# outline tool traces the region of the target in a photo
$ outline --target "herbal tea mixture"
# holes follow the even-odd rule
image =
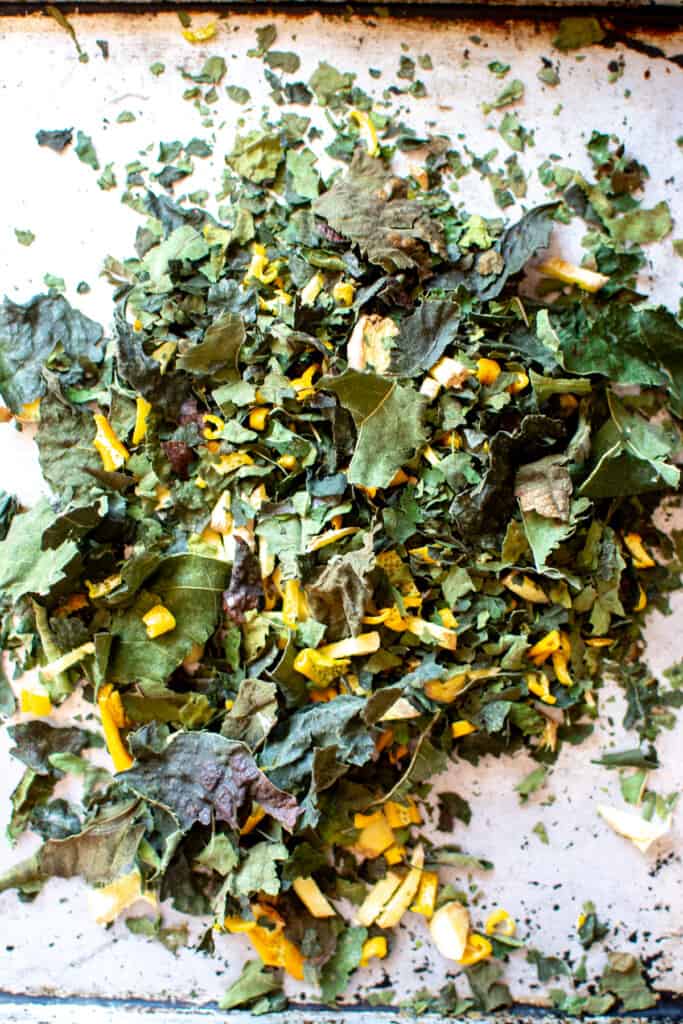
[[[216,216],[205,209],[209,193],[195,192],[182,204],[167,194],[214,147],[202,139],[159,143],[162,170],[150,184],[143,163],[128,164],[124,201],[142,216],[131,256],[106,261],[116,303],[110,334],[67,302],[60,279],[48,274],[48,292],[0,310],[0,382],[5,420],[35,424],[40,466],[53,495],[27,510],[3,496],[0,584],[8,678],[0,686],[8,728],[25,773],[12,796],[11,839],[29,829],[45,840],[37,853],[0,878],[29,901],[52,876],[85,878],[97,920],[106,925],[142,897],[149,914],[128,919],[129,929],[179,947],[184,929],[166,926],[159,900],[206,920],[205,954],[219,933],[245,933],[255,953],[220,1005],[262,1011],[284,1007],[283,975],[317,985],[322,1002],[335,1003],[354,972],[388,955],[401,922],[422,917],[423,941],[468,977],[469,989],[426,993],[416,1007],[452,1012],[510,1006],[503,965],[514,954],[534,963],[556,1006],[567,1013],[644,1009],[656,1001],[634,952],[612,951],[597,987],[585,988],[586,968],[527,947],[519,924],[503,906],[484,918],[466,891],[470,876],[494,866],[467,853],[468,802],[462,793],[430,794],[433,778],[461,759],[477,764],[527,748],[538,765],[517,789],[522,801],[541,787],[565,743],[578,746],[594,730],[604,681],[615,680],[625,695],[633,748],[605,754],[600,763],[620,771],[624,807],[600,806],[605,823],[644,851],[669,830],[673,801],[648,788],[648,772],[658,766],[655,740],[681,703],[680,670],[657,682],[642,661],[644,615],[679,584],[681,537],[663,535],[652,514],[679,487],[683,401],[683,328],[669,310],[651,305],[636,283],[645,244],[672,230],[666,202],[646,210],[639,200],[648,169],[613,136],[594,131],[588,142],[593,178],[548,160],[537,169],[549,198],[511,223],[468,209],[467,173],[488,177],[500,210],[526,194],[517,155],[534,142],[517,109],[502,113],[499,131],[510,153],[501,172],[450,139],[408,126],[389,108],[405,92],[422,96],[431,60],[400,57],[399,84],[379,102],[326,62],[306,82],[291,82],[300,58],[274,49],[275,27],[263,27],[256,46],[281,114],[240,129],[228,154]],[[79,130],[39,131],[38,144],[75,153],[95,170],[103,190],[116,188],[116,169],[99,165],[95,141]],[[221,56],[208,57],[185,94],[207,119],[227,68]],[[582,266],[546,255],[554,225],[585,220]],[[520,100],[525,86],[493,60],[491,112]],[[595,42],[595,18],[563,22],[558,49]],[[609,932],[596,907],[587,903],[577,925],[585,949]],[[65,723],[50,716],[79,689],[93,713]],[[324,149],[305,107],[323,105],[334,138]],[[53,794],[67,774],[81,781],[79,800]],[[431,841],[420,827],[436,814],[444,842]],[[188,41],[212,38],[183,16]],[[391,164],[396,153],[410,155],[407,177]],[[248,90],[230,84],[230,98],[247,103]],[[33,231],[17,229],[18,242],[31,245]]]

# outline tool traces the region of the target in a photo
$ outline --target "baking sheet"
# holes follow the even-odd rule
[[[502,114],[483,115],[480,104],[498,94],[502,84],[485,69],[493,59],[509,62],[527,90],[516,110],[526,127],[536,129],[535,147],[519,157],[530,176],[526,206],[546,198],[535,169],[551,153],[561,154],[563,164],[589,171],[585,145],[593,128],[616,132],[650,169],[645,205],[667,198],[680,222],[683,156],[675,141],[680,134],[681,67],[672,58],[683,51],[683,32],[638,31],[638,40],[662,50],[660,58],[619,45],[562,56],[550,46],[556,26],[547,22],[404,18],[399,21],[374,15],[234,11],[220,23],[218,38],[198,47],[184,42],[175,13],[69,15],[89,64],[80,63],[71,38],[43,15],[0,17],[0,116],[4,142],[0,173],[0,263],[5,292],[19,302],[42,290],[45,272],[65,277],[69,300],[106,325],[111,317],[110,286],[98,275],[105,255],[129,256],[139,217],[119,201],[119,191],[100,192],[95,173],[68,150],[60,156],[35,144],[37,129],[75,126],[92,136],[102,166],[111,161],[121,182],[125,164],[137,158],[158,171],[154,159],[159,139],[216,136],[214,159],[200,162],[186,189],[217,191],[224,153],[230,149],[239,117],[256,124],[268,97],[261,62],[246,55],[255,42],[255,28],[269,20],[278,27],[278,49],[295,49],[303,63],[297,78],[307,80],[321,58],[358,75],[358,85],[375,94],[394,82],[401,54],[431,54],[435,70],[422,72],[427,98],[400,97],[406,123],[457,136],[479,155],[497,146],[500,163],[508,153],[496,130]],[[521,936],[548,955],[582,957],[574,923],[584,901],[591,899],[611,925],[610,948],[636,951],[649,960],[657,989],[683,994],[681,824],[646,857],[610,831],[594,811],[597,802],[621,803],[617,775],[590,763],[601,751],[634,745],[619,726],[624,710],[620,692],[602,691],[603,727],[584,745],[564,749],[546,787],[521,807],[513,788],[535,765],[526,755],[458,764],[434,788],[457,791],[471,802],[474,819],[450,838],[472,854],[494,860],[495,871],[468,879],[479,890],[476,918],[502,905],[518,920]],[[158,944],[130,934],[122,920],[106,931],[92,922],[80,882],[54,880],[32,904],[21,904],[13,894],[1,895],[2,932],[0,988],[9,993],[188,1001],[194,1005],[218,999],[251,953],[241,936],[217,936],[215,959],[182,949],[175,957]],[[441,960],[431,947],[423,920],[411,915],[389,959],[362,972],[364,985],[350,995],[358,1001],[376,985],[393,989],[398,1000],[457,976],[457,966]],[[200,114],[180,96],[187,85],[175,69],[198,70],[207,55],[221,53],[228,63],[227,83],[249,86],[254,103],[238,108],[220,88],[213,129],[202,128]],[[30,436],[1,425],[0,484],[30,504],[42,489]],[[649,248],[643,287],[674,309],[682,296],[683,264],[667,241]],[[650,617],[648,655],[653,672],[660,672],[683,655],[683,594],[673,599],[674,618]],[[661,737],[657,791],[668,794],[683,785],[682,728]],[[543,991],[521,953],[512,957],[506,973],[513,994],[520,1002],[538,1003]],[[453,198],[473,211],[499,216],[488,185],[472,171]],[[9,793],[20,777],[20,765],[7,757],[7,736],[0,733],[0,819],[9,817]],[[578,228],[555,233],[552,252],[579,259]],[[30,836],[12,848],[0,841],[0,871],[36,847]],[[535,78],[544,56],[560,68],[561,85],[550,89]],[[29,249],[16,244],[14,228],[33,229],[37,239]],[[588,974],[599,972],[605,955],[600,946],[588,955]],[[610,85],[607,65],[624,58],[624,76]],[[292,999],[310,1001],[316,995],[291,982],[287,988]],[[0,1016],[0,1020],[54,1020],[33,1004],[35,1016]],[[545,847],[531,830],[538,820],[544,822],[551,843]],[[116,116],[125,109],[135,112],[135,123],[116,124]],[[161,59],[167,72],[155,79],[148,65]],[[110,43],[107,61],[95,43],[99,38]],[[81,279],[92,285],[89,295],[75,294]],[[368,68],[383,69],[379,84],[370,77]],[[304,111],[326,125],[315,105]],[[73,697],[60,716],[79,710]],[[194,14],[196,25],[213,16]]]

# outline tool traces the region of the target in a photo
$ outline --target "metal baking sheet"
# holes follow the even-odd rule
[[[73,126],[92,135],[102,166],[112,160],[120,180],[124,165],[142,153],[152,167],[158,139],[215,135],[215,157],[198,165],[188,188],[217,190],[224,153],[230,149],[238,118],[256,123],[269,96],[260,62],[246,55],[267,12],[234,12],[219,22],[219,35],[207,45],[191,46],[182,39],[176,13],[108,13],[69,15],[89,64],[80,63],[72,40],[53,20],[40,14],[0,16],[0,111],[4,145],[1,164],[0,264],[5,292],[19,302],[42,289],[45,272],[65,277],[69,299],[106,325],[111,315],[110,287],[98,274],[105,255],[128,256],[140,218],[119,202],[119,192],[100,192],[93,172],[68,151],[60,156],[35,144],[37,129]],[[646,205],[668,198],[681,236],[683,155],[679,146],[683,30],[640,28],[626,40],[563,56],[550,45],[557,25],[553,21],[408,17],[270,10],[266,18],[278,27],[278,47],[297,51],[304,81],[322,58],[357,74],[360,86],[376,93],[394,80],[401,53],[431,55],[435,70],[422,74],[429,95],[423,99],[401,96],[406,122],[457,136],[478,154],[499,146],[499,113],[483,116],[480,105],[500,88],[485,66],[495,58],[510,63],[527,88],[517,112],[526,127],[535,127],[535,147],[520,156],[529,177],[528,205],[546,198],[535,169],[551,153],[561,154],[564,164],[588,171],[585,144],[593,128],[616,132],[650,169]],[[484,760],[477,768],[459,762],[435,789],[455,788],[471,802],[474,820],[452,837],[469,852],[495,861],[495,871],[468,879],[478,890],[478,915],[502,904],[518,920],[522,937],[548,954],[581,956],[574,925],[583,901],[592,899],[611,926],[610,947],[638,951],[649,960],[657,989],[683,994],[683,881],[680,812],[672,834],[646,857],[607,829],[595,813],[596,802],[620,802],[617,776],[591,763],[598,751],[632,745],[622,732],[623,696],[609,687],[602,693],[602,726],[588,743],[564,750],[545,789],[520,807],[513,787],[534,765],[526,755]],[[148,1012],[174,1023],[167,1000],[196,1006],[214,1003],[238,973],[249,949],[239,936],[218,936],[214,959],[183,949],[175,957],[160,945],[132,935],[121,920],[106,931],[92,922],[81,883],[53,880],[31,905],[8,893],[0,896],[2,920],[0,1021],[86,1021],[98,1005],[98,1023],[143,1020]],[[411,915],[389,959],[363,972],[364,983],[349,996],[359,1005],[374,986],[389,985],[399,999],[457,976],[457,968],[435,955],[422,920]],[[185,86],[176,69],[196,70],[212,52],[226,56],[229,82],[249,86],[254,101],[247,109],[232,105],[222,89],[212,130],[202,129],[200,115],[181,95]],[[43,490],[31,437],[2,424],[0,484],[29,504]],[[650,247],[642,285],[674,309],[682,296],[683,266],[668,241]],[[650,616],[647,655],[653,672],[660,672],[683,655],[683,595],[676,595],[673,618]],[[680,728],[661,737],[657,790],[667,794],[683,786],[682,732]],[[522,954],[511,957],[506,976],[519,1003],[538,1004],[543,994]],[[488,184],[473,173],[462,179],[453,200],[476,212],[497,215]],[[0,732],[0,818],[8,820],[10,793],[21,772],[7,755],[8,739]],[[0,870],[33,850],[38,840],[28,837],[13,848],[0,840]],[[581,255],[574,231],[557,230],[552,251],[571,259]],[[535,77],[544,57],[560,70],[561,85],[550,89]],[[29,249],[16,245],[13,228],[31,228],[37,239]],[[291,983],[291,999],[309,1004],[316,994]],[[545,847],[531,830],[538,820],[544,822],[551,843]],[[588,972],[599,972],[604,952],[599,948],[589,954]],[[116,115],[126,108],[136,113],[135,123],[116,125]],[[168,69],[159,79],[151,76],[148,65],[161,59]],[[609,64],[623,61],[623,76],[610,84]],[[342,1020],[341,1011],[330,1017],[304,1013],[305,1019]],[[89,295],[75,295],[81,279],[92,285]],[[110,56],[105,60],[95,40],[107,40]],[[305,111],[326,125],[320,110],[312,106]],[[59,715],[78,712],[75,697]],[[379,88],[367,69],[382,69]],[[213,16],[192,12],[195,24]]]

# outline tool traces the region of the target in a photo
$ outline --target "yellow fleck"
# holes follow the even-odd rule
[[[111,472],[123,466],[129,457],[129,453],[112,428],[104,414],[94,414],[94,421],[98,430],[92,444],[98,452],[102,460],[104,471]]]
[[[634,608],[634,612],[641,612],[646,608],[648,603],[646,594],[642,586],[639,586],[639,595],[638,600]]]
[[[346,537],[353,535],[358,532],[359,527],[343,527],[326,531],[309,542],[306,550],[310,553],[316,551],[337,541]]]
[[[469,735],[476,731],[476,727],[470,722],[466,720],[458,720],[451,725],[452,738],[457,739]]]
[[[285,582],[283,598],[283,607],[282,611],[284,624],[290,629],[295,629],[298,623],[305,621],[309,618],[308,607],[305,594],[298,580],[296,579],[290,579]]]
[[[152,639],[160,636],[175,629],[176,625],[176,620],[172,613],[162,604],[157,604],[142,616],[142,621],[145,625],[148,638]]]
[[[297,378],[290,381],[291,385],[295,392],[298,401],[302,401],[314,394],[315,389],[312,385],[313,378],[320,369],[319,364],[312,364]]]
[[[213,414],[204,414],[203,419],[205,426],[203,432],[204,438],[208,440],[216,440],[220,437],[225,427],[225,423],[223,419]]]
[[[240,835],[249,835],[254,829],[263,819],[266,815],[265,809],[256,803],[251,813],[244,824],[240,829]]]
[[[211,40],[217,34],[217,27],[216,22],[210,22],[195,29],[189,28],[182,29],[182,34],[186,41],[194,44]]]
[[[470,966],[478,962],[491,956],[493,949],[492,945],[485,937],[475,933],[471,933],[468,938],[465,950],[459,961],[463,966]]]
[[[85,581],[89,598],[93,600],[105,596],[117,588],[121,584],[122,580],[121,574],[113,574],[98,582],[94,583],[88,580]]]
[[[40,419],[40,405],[41,399],[38,398],[30,402],[23,404],[19,413],[17,414],[16,419],[23,423],[35,422]]]
[[[599,291],[609,280],[608,276],[578,266],[559,258],[551,258],[546,260],[538,266],[539,272],[552,279],[568,284],[576,284],[580,289],[592,293]]]
[[[277,277],[279,264],[276,260],[268,267],[269,262],[264,245],[255,242],[252,247],[252,255],[249,267],[244,279],[244,284],[253,278],[265,284],[272,284]]]
[[[361,951],[360,967],[366,967],[372,958],[383,959],[387,956],[388,947],[386,936],[375,936],[366,940],[363,944]]]
[[[554,629],[549,632],[530,649],[527,656],[538,666],[544,663],[552,654],[560,649],[561,645],[560,630]]]
[[[401,804],[395,801],[388,801],[384,806],[384,812],[388,822],[392,828],[403,828],[412,825],[421,824],[422,820],[420,813],[413,801],[409,800],[407,804]]]
[[[507,390],[510,394],[514,395],[519,393],[526,389],[529,384],[529,377],[524,371],[518,371],[515,375],[515,380],[508,386]]]
[[[495,383],[501,372],[500,364],[495,360],[488,358],[480,358],[477,362],[477,377],[480,383],[485,386],[489,386]]]
[[[52,708],[51,700],[47,692],[39,692],[23,688],[20,693],[20,711],[40,717],[44,717],[50,715]]]
[[[623,538],[626,546],[633,559],[633,566],[637,569],[645,569],[654,567],[656,564],[644,546],[640,535],[636,533],[628,533]]]
[[[427,918],[431,918],[434,912],[438,887],[439,878],[437,872],[424,871],[422,875],[414,904],[409,908],[412,912],[421,914]]]
[[[119,730],[125,723],[125,717],[119,692],[115,690],[111,684],[107,684],[100,689],[97,700],[107,747],[114,764],[115,772],[127,771],[133,765],[133,759],[120,735]]]
[[[132,440],[132,445],[137,445],[145,438],[148,427],[148,419],[152,406],[143,396],[137,396],[136,401],[136,414],[135,423]]]
[[[338,281],[334,286],[332,294],[335,302],[340,305],[346,306],[350,306],[353,301],[355,293],[355,285],[351,282]]]
[[[159,363],[161,376],[164,374],[177,348],[177,341],[166,341],[157,347],[153,352],[151,358]]]
[[[268,416],[270,411],[268,407],[256,407],[250,411],[248,420],[250,428],[257,431],[263,431],[266,425]]]
[[[530,577],[513,572],[504,577],[502,581],[503,585],[509,590],[530,603],[535,603],[544,604],[549,602],[548,597],[539,585],[534,582]]]
[[[220,456],[217,462],[212,464],[212,468],[221,475],[230,473],[245,465],[253,465],[254,461],[252,457],[246,452],[234,452],[229,454]]]
[[[496,934],[501,934],[507,937],[513,937],[516,931],[516,925],[514,920],[508,912],[504,908],[499,908],[491,913],[487,919],[485,925],[485,931],[487,935]]]
[[[585,640],[586,645],[595,648],[605,648],[613,645],[615,641],[612,639],[605,637],[592,637]]]
[[[279,466],[289,472],[293,471],[298,466],[297,458],[291,454],[285,454],[277,460]]]
[[[208,482],[201,476],[199,475],[194,478],[194,485],[199,489],[204,489],[208,487]]]
[[[389,866],[393,866],[402,862],[405,858],[406,851],[404,846],[395,844],[384,851],[384,858]]]
[[[542,672],[540,673],[531,673],[527,674],[526,679],[528,690],[540,699],[545,703],[552,705],[556,703],[557,698],[550,693],[548,676]]]
[[[136,318],[133,323],[133,331],[137,333],[143,330],[143,324],[140,318]]]
[[[316,271],[303,288],[301,292],[301,303],[303,306],[310,307],[314,305],[324,285],[324,278],[320,271]]]
[[[375,157],[379,155],[380,149],[376,129],[368,113],[356,109],[352,109],[349,114],[349,118],[356,123],[359,129],[359,134],[365,145],[368,155]]]

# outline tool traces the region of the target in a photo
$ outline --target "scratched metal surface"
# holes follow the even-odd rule
[[[34,144],[36,129],[74,126],[92,134],[102,165],[113,160],[120,181],[125,164],[139,156],[153,168],[158,139],[216,136],[215,159],[200,163],[188,189],[216,189],[224,152],[230,148],[238,117],[256,122],[267,97],[259,63],[246,55],[264,14],[234,13],[221,24],[217,40],[196,48],[183,42],[175,14],[120,15],[109,13],[71,18],[90,63],[79,64],[72,41],[51,20],[40,15],[0,18],[0,117],[7,141],[1,165],[0,266],[5,291],[17,301],[41,290],[45,271],[65,277],[69,299],[106,324],[111,311],[109,286],[97,275],[106,254],[129,255],[139,218],[119,201],[119,192],[101,193],[94,173],[69,152],[59,156]],[[669,58],[683,51],[683,35],[639,30],[636,41],[659,48],[663,56],[649,56],[624,43],[563,57],[551,48],[554,25],[514,20],[444,21],[272,12],[267,17],[278,26],[278,48],[297,50],[305,80],[322,57],[357,73],[361,87],[378,90],[367,69],[382,68],[381,88],[393,82],[403,44],[410,55],[431,53],[435,70],[423,73],[427,99],[402,98],[406,122],[465,137],[468,146],[479,154],[502,144],[495,130],[501,115],[482,116],[480,104],[501,88],[485,67],[494,58],[508,61],[527,88],[518,112],[525,126],[536,128],[536,146],[521,157],[529,176],[528,205],[545,197],[534,170],[547,155],[558,152],[568,165],[588,170],[584,146],[592,128],[617,131],[650,169],[646,205],[666,197],[680,222],[683,160],[674,140],[680,133],[679,105],[682,70]],[[501,904],[518,920],[521,936],[547,953],[581,959],[574,924],[582,903],[591,898],[611,925],[610,948],[637,950],[650,959],[657,988],[683,994],[681,826],[646,857],[607,829],[595,814],[596,802],[621,803],[617,776],[590,763],[600,750],[634,745],[620,730],[624,701],[610,689],[603,695],[605,725],[587,744],[564,751],[545,789],[520,808],[513,787],[534,765],[526,756],[455,765],[435,789],[458,789],[474,809],[472,824],[448,838],[431,828],[434,839],[457,841],[469,852],[495,861],[495,871],[458,880],[471,887],[475,922]],[[239,936],[218,936],[214,959],[183,949],[175,957],[158,944],[130,934],[122,920],[106,931],[94,924],[87,909],[84,886],[75,881],[51,881],[32,904],[21,904],[12,893],[1,895],[0,987],[19,1001],[0,1005],[0,1020],[67,1020],[67,1009],[20,1002],[23,995],[182,1000],[196,1005],[217,1000],[251,954]],[[434,954],[422,919],[410,915],[388,960],[368,968],[355,1000],[381,985],[405,998],[424,986],[437,988],[458,969]],[[203,129],[195,107],[180,98],[185,85],[175,68],[197,69],[209,53],[222,53],[228,61],[228,81],[250,86],[255,103],[246,109],[233,106],[222,89],[211,129]],[[42,490],[31,439],[1,425],[0,484],[29,503]],[[651,248],[643,282],[658,299],[675,308],[680,300],[683,269],[667,241]],[[683,655],[683,594],[674,599],[674,618],[651,617],[648,660],[658,673]],[[660,740],[661,769],[652,782],[660,793],[670,793],[683,784],[682,728]],[[521,1003],[541,1002],[542,993],[520,954],[506,968],[512,992]],[[473,173],[461,180],[454,202],[494,215],[489,186]],[[8,820],[10,791],[20,776],[19,766],[7,757],[7,737],[0,733],[0,819]],[[535,79],[541,57],[550,57],[560,68],[561,84],[552,90]],[[0,871],[38,845],[30,836],[13,848],[0,840]],[[557,233],[552,248],[571,259],[581,253],[572,230]],[[16,245],[13,228],[31,228],[38,236],[30,249]],[[624,74],[615,84],[608,84],[608,63],[624,59]],[[85,1020],[91,1011],[83,1004],[70,1004],[69,1021]],[[309,1003],[314,994],[291,983],[290,997]],[[157,80],[147,70],[154,60],[164,60],[168,71]],[[136,113],[136,123],[116,125],[116,115],[126,108]],[[543,846],[531,828],[543,820],[551,843]],[[604,952],[590,953],[588,971],[600,971]],[[80,709],[75,697],[60,712],[62,720]],[[85,279],[93,288],[88,295],[76,296],[75,285]],[[108,40],[111,58],[105,62],[95,40]],[[129,1022],[142,1009],[121,1009]]]

